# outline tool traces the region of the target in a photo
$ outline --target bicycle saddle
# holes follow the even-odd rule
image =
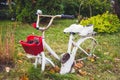
[[[93,25],[88,25],[84,27],[80,33],[79,31],[79,35],[82,36],[86,36],[90,34],[93,34],[94,30],[93,32]]]
[[[64,33],[77,33],[81,36],[86,36],[91,33],[93,33],[93,25],[89,25],[85,26],[78,24],[73,24],[67,28],[64,29]]]
[[[78,24],[73,24],[71,25],[67,28],[64,29],[64,33],[71,33],[69,32],[77,33],[81,32],[83,28],[83,26]]]

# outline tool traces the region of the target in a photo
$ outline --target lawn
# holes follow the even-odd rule
[[[14,34],[15,41],[14,45],[13,43],[9,44],[12,45],[15,47],[14,53],[14,57],[12,57],[14,62],[12,67],[10,67],[10,71],[8,72],[6,72],[6,70],[0,66],[0,80],[42,80],[120,80],[120,31],[116,33],[109,34],[103,33],[105,34],[97,33],[97,35],[95,37],[99,44],[98,45],[96,49],[94,54],[98,57],[95,61],[85,60],[83,61],[84,65],[84,66],[79,69],[80,70],[84,73],[80,75],[79,71],[74,72],[76,73],[71,73],[63,75],[61,75],[57,72],[52,71],[52,67],[51,66],[47,66],[45,71],[42,74],[40,71],[41,67],[39,64],[37,69],[36,67],[36,70],[32,64],[33,60],[32,59],[28,59],[25,55],[26,54],[22,47],[19,43],[19,40],[25,40],[28,35],[32,34],[40,36],[41,34],[41,32],[39,31],[34,29],[31,25],[32,24],[25,24],[18,22],[4,21],[0,21],[0,34],[2,34],[2,38],[1,42],[5,40],[3,39],[7,39],[4,36],[7,32],[12,31]],[[63,32],[64,28],[65,28],[76,22],[76,20],[70,20],[64,19],[62,20],[58,20],[54,21],[54,22],[50,28],[46,31],[45,36],[46,41],[57,54],[60,55],[65,52],[66,52],[67,48],[69,34],[64,34]],[[55,60],[52,56],[53,61],[60,67],[60,62]],[[0,51],[1,55],[5,53]],[[0,46],[1,49],[0,50],[2,50],[2,47]]]

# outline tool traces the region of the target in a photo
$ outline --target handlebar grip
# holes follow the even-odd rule
[[[32,27],[38,30],[40,28],[38,28],[36,23],[34,23],[36,22],[32,23]]]
[[[66,18],[71,19],[75,18],[74,15],[66,15],[62,14],[61,17],[62,18]]]
[[[35,21],[33,24],[32,22],[32,27],[34,28],[38,27],[37,26]]]

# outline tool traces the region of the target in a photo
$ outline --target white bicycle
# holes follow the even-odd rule
[[[79,57],[78,60],[82,60],[88,58],[86,57],[91,57],[95,55],[93,53],[97,44],[97,42],[93,36],[95,33],[93,30],[93,25],[84,26],[77,24],[73,24],[67,28],[65,30],[64,28],[64,33],[68,33],[70,34],[69,39],[67,52],[62,54],[62,56],[61,57],[56,54],[46,42],[45,40],[45,36],[44,34],[46,30],[50,27],[52,23],[55,18],[74,18],[74,16],[72,15],[42,15],[42,11],[41,10],[37,10],[37,21],[35,25],[34,23],[34,28],[36,28],[38,30],[42,32],[42,36],[36,36],[30,35],[27,37],[27,41],[23,41],[21,40],[20,42],[22,45],[27,54],[27,57],[30,58],[35,58],[35,62],[34,64],[36,68],[37,66],[37,64],[41,64],[41,70],[43,71],[45,70],[45,66],[48,62],[49,63],[54,67],[55,67],[55,65],[52,60],[45,56],[44,48],[46,48],[48,52],[52,55],[58,60],[61,62],[60,74],[65,74],[70,72],[73,64],[76,59],[77,56],[76,55],[80,53],[80,55],[84,54],[86,56]],[[48,17],[52,19],[50,21],[46,27],[40,27],[39,25],[41,16],[42,17]],[[79,37],[77,41],[74,41],[75,37],[73,36],[77,35],[78,33]]]

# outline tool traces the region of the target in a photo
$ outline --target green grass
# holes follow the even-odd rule
[[[0,80],[7,76],[6,78],[9,80],[18,80],[21,76],[26,75],[31,80],[119,80],[120,78],[120,30],[118,33],[110,34],[98,34],[95,37],[99,44],[98,45],[95,51],[95,54],[99,57],[96,61],[92,62],[87,60],[84,61],[84,67],[80,69],[87,72],[87,75],[83,75],[83,76],[77,73],[68,74],[64,75],[60,75],[59,73],[52,73],[48,70],[45,70],[45,72],[41,73],[40,66],[39,64],[37,69],[33,68],[33,66],[31,63],[32,60],[28,59],[24,56],[21,57],[16,55],[20,52],[22,52],[24,55],[25,53],[22,47],[19,43],[19,40],[25,40],[27,36],[34,33],[36,35],[41,36],[41,32],[33,28],[32,27],[30,24],[23,24],[18,22],[2,21],[0,23],[0,30],[2,27],[3,31],[2,31],[5,35],[6,27],[15,27],[15,35],[16,45],[15,60],[16,66],[8,73],[4,72],[6,71],[0,73]],[[60,55],[65,52],[67,51],[67,46],[68,42],[69,34],[64,34],[63,32],[64,28],[68,27],[69,26],[74,23],[75,23],[75,20],[56,20],[50,28],[46,31],[45,36],[46,41],[57,54]],[[60,63],[54,59],[53,60],[60,66]],[[17,61],[22,59],[22,63],[18,63]]]

